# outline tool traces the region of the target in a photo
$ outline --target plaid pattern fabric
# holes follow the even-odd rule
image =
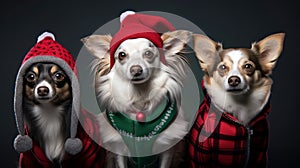
[[[83,148],[81,152],[73,156],[73,155],[66,154],[61,164],[62,167],[83,168],[81,167],[96,168],[100,168],[104,167],[105,163],[105,150],[98,145],[94,140],[100,140],[99,132],[99,128],[97,124],[96,117],[89,113],[84,110],[83,109],[80,117],[82,117],[81,124],[82,125],[78,124],[77,137],[81,140],[83,144]],[[35,142],[33,142],[33,146],[32,150],[25,152],[20,154],[19,166],[23,168],[48,168],[59,167],[59,165],[55,165],[48,159],[40,146]]]
[[[205,97],[197,113],[197,117],[188,137],[189,141],[188,148],[188,161],[189,167],[256,167],[267,167],[267,157],[269,126],[267,116],[270,110],[270,105],[268,102],[260,114],[252,120],[247,127],[239,123],[239,121],[230,114],[226,112],[220,112],[212,105],[209,97],[204,87],[203,88]]]

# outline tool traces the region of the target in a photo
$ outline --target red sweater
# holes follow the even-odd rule
[[[95,120],[95,116],[83,110],[81,114],[82,119],[79,121],[85,121],[80,123],[83,125],[78,124],[77,137],[82,141],[83,147],[82,151],[74,156],[72,155],[66,154],[61,164],[62,167],[75,167],[99,168],[104,167],[105,163],[105,153],[104,149],[99,146],[93,139],[98,137],[99,137],[99,129],[97,125]],[[54,165],[46,156],[41,147],[35,142],[33,142],[33,148],[29,151],[20,154],[20,158],[19,163],[21,168],[41,168],[39,167],[48,168],[59,167],[58,165]],[[89,135],[93,135],[95,137],[92,139]],[[89,131],[88,133],[85,131]]]
[[[258,115],[246,126],[242,125],[238,120],[229,113],[216,110],[211,103],[210,99],[206,92],[205,88],[203,89],[205,97],[198,111],[196,120],[190,132],[188,148],[189,155],[188,159],[189,167],[263,167],[267,167],[267,154],[268,144],[269,124],[267,118],[267,116],[270,110],[270,104],[268,103]]]

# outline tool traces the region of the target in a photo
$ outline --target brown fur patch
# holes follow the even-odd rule
[[[56,91],[56,94],[59,95],[57,99],[54,101],[57,102],[64,101],[68,99],[70,99],[72,94],[71,93],[71,89],[69,83],[66,82],[64,86],[61,88],[59,88],[55,87]]]
[[[27,85],[25,85],[25,90],[24,88],[25,94],[25,95],[29,100],[33,100],[34,96],[34,88],[32,88]]]
[[[208,74],[207,73],[204,77],[204,79],[206,82],[206,84],[210,85],[211,83],[211,82],[210,78]]]
[[[33,72],[36,74],[39,74],[39,70],[38,67],[34,66],[33,68]]]
[[[51,75],[58,71],[58,67],[55,65],[51,67],[50,72]]]

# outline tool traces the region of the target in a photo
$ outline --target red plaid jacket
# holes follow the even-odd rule
[[[270,110],[270,104],[268,103],[260,113],[246,126],[240,124],[238,120],[230,114],[226,112],[220,112],[212,105],[209,97],[207,94],[206,90],[203,86],[203,90],[205,97],[198,111],[196,120],[190,132],[188,148],[188,159],[189,167],[263,167],[267,167],[267,154],[268,144],[269,124],[267,118],[267,116]]]
[[[82,120],[81,124],[82,125],[78,124],[77,135],[78,138],[82,140],[83,148],[81,152],[73,156],[73,155],[66,154],[61,164],[61,167],[70,167],[79,168],[83,167],[92,168],[99,168],[104,167],[105,161],[105,153],[104,149],[99,146],[95,141],[93,141],[89,135],[94,135],[93,139],[100,138],[99,133],[99,129],[96,123],[95,116],[83,110],[81,114]],[[49,168],[60,167],[57,165],[55,165],[47,158],[42,149],[36,142],[33,142],[33,148],[29,151],[20,154],[20,158],[19,163],[21,168]]]

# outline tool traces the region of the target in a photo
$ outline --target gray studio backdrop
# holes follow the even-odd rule
[[[299,39],[299,10],[295,4],[285,1],[278,2],[269,0],[262,1],[258,0],[246,1],[182,1],[178,0],[156,1],[139,0],[135,1],[120,1],[115,0],[107,1],[55,1],[31,0],[26,1],[14,0],[0,4],[1,42],[1,90],[0,95],[2,112],[0,114],[0,134],[1,138],[0,167],[16,167],[18,155],[13,149],[12,142],[17,133],[13,112],[13,98],[15,77],[25,55],[35,43],[38,35],[47,30],[55,33],[57,41],[66,47],[76,58],[82,47],[80,39],[91,34],[107,22],[116,18],[124,11],[129,9],[137,11],[161,11],[175,14],[190,21],[199,27],[210,37],[216,41],[222,42],[224,48],[231,47],[250,47],[252,42],[257,41],[273,33],[285,32],[286,36],[283,52],[272,75],[274,82],[271,98],[272,109],[269,117],[270,121],[270,132],[269,163],[270,167],[293,167],[298,164],[299,154],[299,127],[298,123],[300,112],[297,107],[299,88],[297,81],[299,69],[298,47]],[[196,63],[191,63],[194,68],[198,68]],[[201,75],[196,75],[197,80],[201,80]]]

